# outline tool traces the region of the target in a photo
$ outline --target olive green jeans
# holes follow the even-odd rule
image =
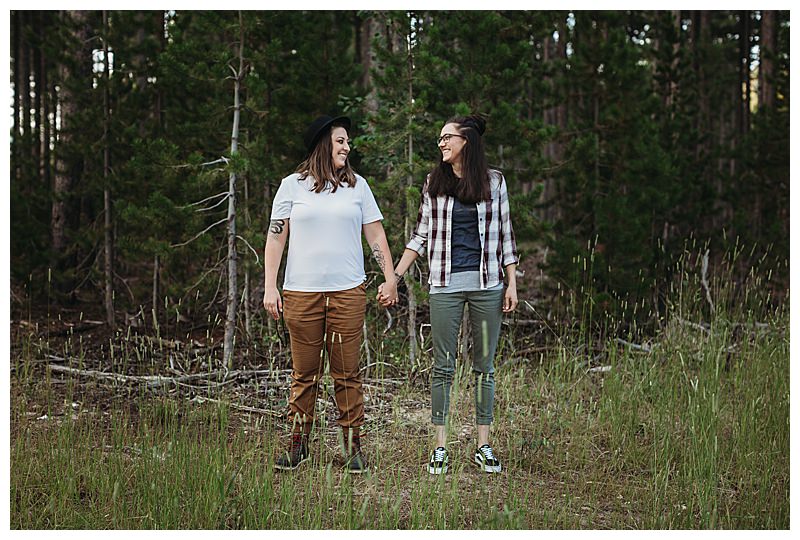
[[[475,379],[476,425],[490,425],[493,419],[494,387],[494,368],[493,361],[498,341],[502,317],[503,288],[493,290],[465,291],[459,292],[430,294],[431,331],[433,343],[434,361],[431,390],[432,398],[431,420],[434,425],[444,425],[449,409],[449,396],[455,369],[455,360],[457,356],[458,335],[465,305],[469,305],[469,315],[473,339],[472,356],[472,369]]]

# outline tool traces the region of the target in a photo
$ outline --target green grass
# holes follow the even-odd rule
[[[32,338],[18,340],[12,368],[10,514],[13,529],[464,529],[786,529],[789,525],[789,354],[788,303],[775,307],[764,299],[763,282],[753,276],[743,289],[728,286],[728,275],[713,282],[714,312],[692,273],[687,271],[645,353],[604,337],[604,355],[593,363],[611,367],[607,372],[589,372],[585,344],[590,324],[585,321],[579,332],[561,332],[556,345],[534,358],[516,359],[517,342],[505,335],[497,368],[493,446],[503,461],[504,473],[486,476],[470,463],[475,441],[472,375],[461,365],[453,389],[449,435],[451,474],[432,478],[424,469],[432,443],[426,375],[410,383],[369,388],[365,448],[374,472],[353,477],[343,471],[336,428],[329,413],[312,444],[312,461],[293,473],[276,472],[271,465],[286,442],[286,428],[278,418],[244,413],[232,407],[122,387],[112,394],[95,382],[51,377],[35,363],[40,345]],[[134,363],[135,354],[117,352],[116,364]],[[686,321],[707,323],[705,331]],[[386,351],[376,360],[392,362]],[[239,400],[233,393],[221,399]]]

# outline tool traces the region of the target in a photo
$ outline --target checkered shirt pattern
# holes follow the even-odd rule
[[[477,203],[479,235],[482,251],[480,266],[480,279],[481,289],[495,286],[503,280],[503,267],[519,262],[511,220],[507,189],[504,177],[499,171],[490,170],[490,184],[491,200]],[[429,177],[424,184],[415,230],[406,247],[422,255],[427,252],[430,272],[429,283],[435,286],[445,286],[449,284],[451,271],[451,235],[454,198],[446,195],[430,197],[427,189]]]

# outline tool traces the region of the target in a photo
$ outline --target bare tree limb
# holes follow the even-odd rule
[[[229,160],[223,156],[218,159],[210,162],[202,163],[197,165],[191,164],[187,164],[175,165],[169,166],[170,168],[177,169],[193,167],[202,167],[216,164],[223,163],[227,164]]]
[[[205,229],[190,239],[184,242],[176,244],[171,244],[170,247],[178,247],[186,245],[195,240],[207,232],[214,227],[221,224],[226,222],[229,219],[226,217],[216,222]]]
[[[218,206],[222,204],[227,201],[230,195],[226,193],[226,196],[222,198],[218,202],[211,206],[195,210],[196,213],[205,212],[212,210]]]
[[[202,200],[183,206],[179,207],[181,209],[199,205],[211,200],[222,197],[226,197],[230,194],[226,191],[227,192],[222,192],[215,195],[210,196]]]
[[[701,283],[706,293],[706,298],[710,305],[712,314],[715,312],[715,307],[713,301],[711,297],[709,285],[707,278],[708,262],[709,254],[709,250],[707,249],[704,254],[702,260],[701,279]]]
[[[260,266],[260,261],[259,256],[257,252],[245,238],[237,234],[236,237],[237,238],[243,241],[256,257],[256,261],[258,266]]]

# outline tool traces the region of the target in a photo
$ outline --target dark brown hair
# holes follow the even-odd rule
[[[315,180],[313,191],[319,193],[323,191],[330,185],[333,193],[341,184],[353,188],[356,184],[355,174],[350,165],[348,156],[344,167],[336,170],[333,164],[331,134],[332,130],[337,127],[347,128],[343,124],[333,123],[330,127],[319,139],[316,146],[309,156],[298,166],[295,172],[300,174],[300,181],[310,176]]]
[[[463,203],[474,203],[490,200],[490,178],[482,135],[485,130],[486,122],[480,115],[474,115],[450,117],[445,124],[452,123],[457,124],[459,133],[465,137],[465,144],[461,151],[462,179],[456,177],[450,164],[443,161],[440,153],[438,165],[431,172],[427,190],[430,196],[446,195],[456,197]]]

